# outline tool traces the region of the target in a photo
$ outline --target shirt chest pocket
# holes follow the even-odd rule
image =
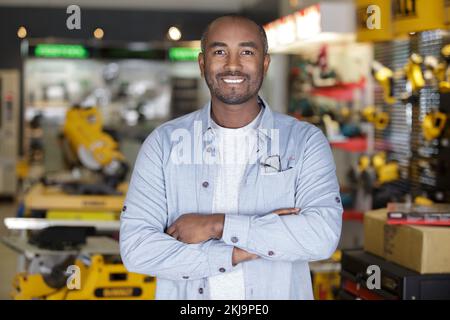
[[[265,212],[269,212],[277,209],[286,208],[291,208],[295,207],[295,198],[296,176],[296,171],[293,167],[284,171],[268,174],[260,174],[259,179],[259,185],[262,190],[260,193],[263,197],[262,202],[263,200]]]

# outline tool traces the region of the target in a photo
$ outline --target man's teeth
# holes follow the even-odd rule
[[[235,84],[240,83],[241,83],[245,80],[243,79],[223,79],[225,83]]]

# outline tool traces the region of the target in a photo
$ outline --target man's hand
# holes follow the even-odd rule
[[[278,209],[271,212],[275,214],[282,216],[280,215],[283,215],[298,214],[300,212],[300,208],[284,208],[282,209]]]
[[[166,233],[178,240],[185,243],[191,244],[203,242],[213,238],[218,239],[222,238],[222,233],[224,221],[224,214],[216,214],[208,215],[189,213],[191,214],[185,214],[181,216],[167,229]]]
[[[237,264],[245,261],[252,260],[259,258],[259,256],[255,254],[250,253],[244,250],[237,247],[234,247],[232,255],[232,264],[233,266],[237,265]]]
[[[259,256],[255,254],[250,253],[244,250],[237,247],[234,247],[232,257],[232,265],[234,266],[242,262],[257,259],[259,258]],[[284,208],[282,209],[278,209],[271,212],[272,213],[280,215],[298,214],[300,210],[300,208]]]
[[[185,243],[192,244],[198,243],[212,239],[218,239],[222,238],[225,215],[223,214],[213,214],[209,215],[191,213],[180,216],[167,230],[166,233],[178,240]],[[300,210],[299,208],[285,208],[274,210],[272,213],[280,215],[298,214]]]

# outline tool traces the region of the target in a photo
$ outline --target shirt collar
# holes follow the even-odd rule
[[[267,102],[262,98],[258,95],[258,101],[261,105],[261,106],[265,108],[259,125],[257,129],[265,129],[263,130],[257,130],[265,136],[270,139],[270,130],[274,128],[274,124],[273,113],[270,108]],[[201,110],[200,116],[202,123],[202,133],[203,135],[212,128],[211,113],[211,100]]]

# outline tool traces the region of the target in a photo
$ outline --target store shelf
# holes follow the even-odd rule
[[[334,141],[330,142],[330,145],[334,148],[341,149],[350,152],[361,153],[366,151],[367,149],[367,138],[365,137],[354,137],[356,138],[351,138],[341,141]]]

